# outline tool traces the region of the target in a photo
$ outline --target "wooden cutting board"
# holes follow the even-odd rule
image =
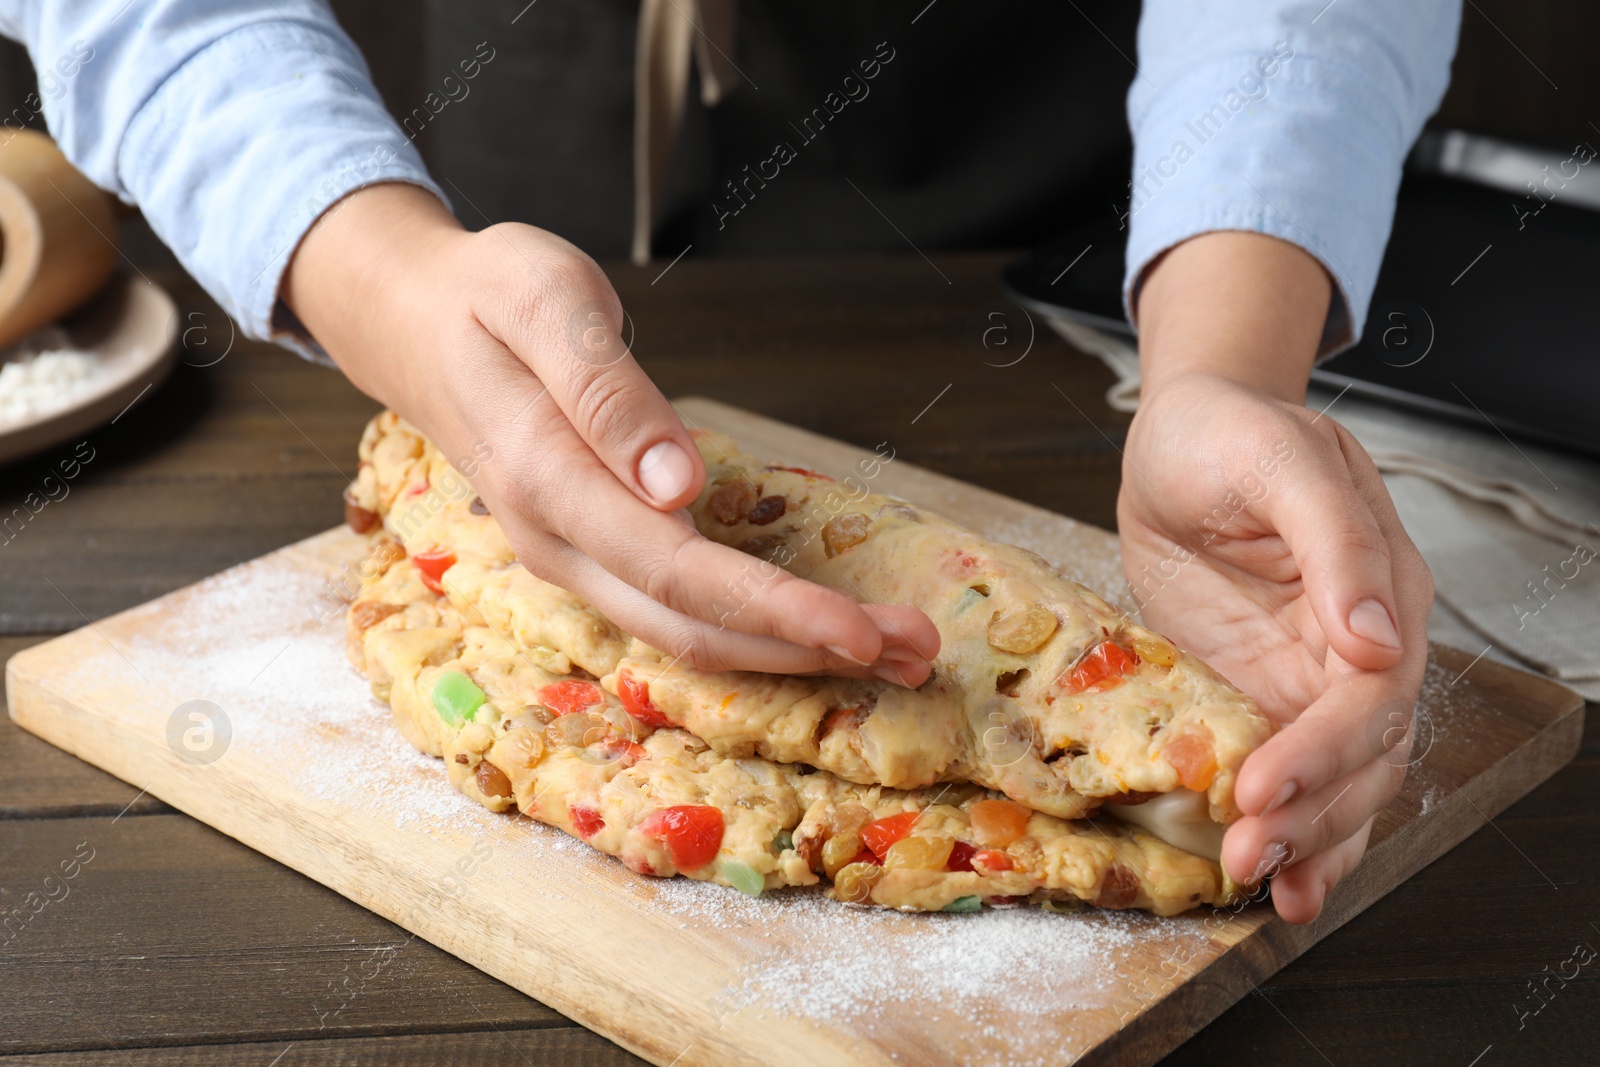
[[[18,724],[375,911],[658,1064],[1150,1064],[1262,981],[1548,777],[1577,752],[1584,704],[1555,683],[1443,648],[1434,648],[1406,790],[1379,819],[1365,863],[1337,889],[1318,923],[1291,928],[1261,905],[1160,920],[1140,914],[999,909],[972,915],[905,915],[838,906],[809,891],[778,892],[754,901],[714,885],[641,877],[558,832],[518,817],[493,815],[450,790],[440,763],[410,750],[344,657],[340,586],[362,555],[364,540],[338,528],[14,656],[6,673],[11,714]],[[1111,534],[895,460],[885,465],[874,486],[1041,553],[1100,590],[1123,588]],[[869,453],[703,399],[679,404],[688,423],[731,433],[752,451],[819,470],[848,470]],[[318,1010],[337,1014],[368,979],[352,977],[354,986]]]

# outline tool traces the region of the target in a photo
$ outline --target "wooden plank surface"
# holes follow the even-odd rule
[[[667,394],[707,393],[869,448],[893,432],[902,458],[1108,528],[1113,524],[1121,442],[1129,419],[1103,404],[1109,371],[1045,332],[1019,365],[990,367],[973,345],[969,319],[992,300],[1003,253],[937,253],[949,285],[909,251],[904,257],[832,257],[764,263],[683,261],[655,286],[660,270],[605,265],[638,329],[637,358]],[[1528,981],[1565,958],[1600,913],[1600,814],[1591,801],[1600,766],[1600,719],[1590,715],[1580,756],[1534,792],[1267,981],[1161,1062],[1166,1067],[1206,1067],[1244,1057],[1253,1063],[1437,1065],[1589,1062],[1600,1023],[1600,981],[1575,981],[1525,1026],[1513,1009],[1529,1004]],[[95,620],[335,524],[344,477],[324,455],[342,460],[375,406],[336,374],[240,336],[220,363],[202,349],[118,423],[92,435],[100,456],[73,484],[71,499],[50,507],[0,553],[0,631],[0,658],[83,621],[62,594]],[[330,988],[346,975],[350,938],[369,939],[374,924],[400,939],[406,932],[219,833],[152,857],[147,878],[97,883],[104,908],[68,907],[29,927],[30,955],[0,949],[0,1002],[38,998],[55,962],[96,945],[146,957],[143,984],[103,996],[94,974],[80,974],[74,1006],[58,999],[53,1010],[107,1036],[89,1056],[178,1056],[266,1067],[306,1024],[278,1007],[276,975],[256,972],[254,1006],[280,1034],[267,1042],[219,1043],[236,1018],[236,1000],[210,997],[208,958],[231,959],[239,912],[275,917],[279,951]],[[116,791],[112,815],[140,792],[0,720],[0,792],[13,802],[0,813],[0,908],[9,906],[81,839],[80,818],[61,814],[62,799],[80,791]],[[425,1050],[439,1033],[513,1026],[521,1008],[455,1019],[440,1011],[441,991],[487,1005],[527,999],[452,956],[437,951],[429,968],[392,968],[385,996],[408,1009],[409,1039]],[[134,219],[124,225],[124,247],[134,263],[177,298],[187,326],[207,326],[210,341],[228,342],[226,317]],[[627,1051],[569,1022],[573,1042],[539,1045],[563,1029],[516,1030],[519,1049],[486,1062],[638,1064]],[[215,866],[238,867],[252,894],[195,892],[182,902],[192,933],[182,952],[145,953],[162,924],[154,885],[204,884]],[[373,1046],[354,1024],[316,1046],[332,1061],[342,1040],[361,1044],[361,1063],[400,1061],[407,1038]],[[145,1053],[120,1041],[151,1012],[174,1000],[189,1008]],[[53,457],[0,470],[0,513],[19,506]],[[164,823],[139,813],[171,810],[146,796],[116,826],[132,847]],[[0,1049],[19,1051],[23,1037],[0,1012]],[[18,824],[40,818],[41,831],[13,837]],[[99,505],[105,495],[119,494],[120,518]],[[60,757],[39,776],[38,751]]]
[[[1066,1053],[1082,1062],[1151,1062],[1306,948],[1467,834],[1569,759],[1581,730],[1581,705],[1558,687],[1481,662],[1452,682],[1468,662],[1445,651],[1429,675],[1433,744],[1377,830],[1367,863],[1334,897],[1324,918],[1310,928],[1287,928],[1261,907],[1240,914],[1136,923],[1116,953],[1114,981],[1073,988],[1087,1003],[1059,1005],[1042,1027],[1036,1009],[983,1006],[1002,1037],[974,1047],[960,1004],[941,1026],[918,1009],[812,1020],[741,1006],[729,977],[759,978],[765,953],[804,951],[807,915],[784,902],[761,902],[760,934],[705,921],[712,899],[683,898],[678,889],[639,880],[584,850],[559,849],[555,864],[529,859],[528,840],[553,843],[552,831],[456,806],[442,825],[417,829],[418,818],[393,819],[427,785],[447,791],[441,773],[392,748],[383,808],[376,811],[360,781],[328,782],[306,772],[306,756],[269,731],[248,744],[254,724],[240,719],[238,742],[214,763],[196,768],[180,762],[167,742],[167,719],[185,697],[181,683],[159,670],[228,637],[188,623],[240,609],[239,578],[208,583],[25,653],[9,669],[13,717],[34,730],[383,914],[660,1063],[811,1062],[820,1051],[861,1064],[919,1055],[937,1063]],[[1115,566],[1111,535],[895,462],[886,468],[880,486],[1036,549],[1092,580]],[[757,450],[826,470],[847,467],[858,451],[698,400],[680,406],[692,423],[731,431]],[[251,566],[275,569],[273,584],[315,590],[322,576],[360,547],[355,538],[332,531]],[[275,602],[255,622],[297,636],[282,643],[337,653],[338,627],[317,627],[301,603]],[[930,937],[927,918],[861,919],[890,954]],[[464,862],[474,865],[466,897],[439,893],[439,878]],[[322,745],[372,744],[372,735],[337,724],[316,739]],[[217,703],[247,708],[250,679],[240,679]],[[516,863],[473,863],[473,846],[486,842]],[[1051,917],[1063,927],[1104,928],[1105,917]],[[640,974],[673,973],[670,992],[638,984]]]

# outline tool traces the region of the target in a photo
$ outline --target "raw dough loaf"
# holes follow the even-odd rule
[[[726,757],[683,729],[646,725],[593,682],[593,673],[548,646],[524,645],[478,609],[432,591],[412,556],[358,515],[375,537],[365,584],[348,612],[349,658],[368,678],[375,696],[388,704],[403,735],[421,751],[440,758],[457,789],[495,811],[514,810],[571,834],[643,874],[713,881],[749,893],[828,882],[835,899],[907,910],[966,910],[1020,903],[1143,909],[1163,916],[1232,899],[1234,888],[1216,863],[1178,850],[1143,830],[1106,819],[1072,822],[1024,809],[995,792],[964,783],[907,791],[848,782],[832,774],[755,757]],[[714,809],[722,830],[687,870],[659,824],[663,809]],[[460,687],[462,676],[483,702],[461,716],[437,696],[444,678]],[[566,594],[524,573],[515,583],[537,604],[567,605]],[[560,645],[571,626],[598,645],[605,631],[560,616],[539,631]]]

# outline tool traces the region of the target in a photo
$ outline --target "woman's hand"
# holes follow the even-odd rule
[[[1274,905],[1286,920],[1305,923],[1318,916],[1329,889],[1360,862],[1374,818],[1399,790],[1408,760],[1411,718],[1427,659],[1426,619],[1432,600],[1431,575],[1401,525],[1376,468],[1355,439],[1331,418],[1302,407],[1304,385],[1328,306],[1330,287],[1317,261],[1293,246],[1257,234],[1206,234],[1174,249],[1151,273],[1140,299],[1143,395],[1127,441],[1118,516],[1126,571],[1146,622],[1202,657],[1252,696],[1284,728],[1244,762],[1235,796],[1246,817],[1229,828],[1222,853],[1226,869],[1241,884],[1271,877]]]
[[[292,310],[356,385],[421,428],[448,458],[459,461],[485,443],[493,448],[473,482],[529,571],[586,598],[625,630],[702,668],[850,674],[915,686],[925,680],[940,637],[925,615],[905,606],[862,606],[837,591],[756,567],[748,556],[700,537],[681,509],[696,498],[704,483],[704,465],[675,411],[653,385],[622,342],[623,309],[605,275],[589,257],[558,237],[530,226],[506,223],[468,234],[432,195],[410,185],[388,184],[361,189],[336,205],[305,237],[284,280],[283,296]]]

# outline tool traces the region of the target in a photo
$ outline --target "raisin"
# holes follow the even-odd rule
[[[849,730],[858,728],[872,712],[876,702],[876,694],[869,699],[853,706],[836,707],[830,710],[819,723],[818,740],[837,730],[843,729]]]
[[[484,796],[500,798],[512,796],[512,785],[506,774],[493,764],[485,760],[478,764],[474,775],[477,787]]]
[[[778,551],[786,546],[786,542],[783,537],[774,535],[761,535],[747,540],[737,546],[739,550],[748,554],[771,562]]]
[[[350,626],[357,631],[365,631],[385,618],[404,610],[404,605],[375,601],[358,601],[350,607]]]
[[[348,526],[357,534],[365,534],[377,525],[379,518],[377,513],[360,505],[354,498],[353,485],[346,487],[343,493],[345,520]]]
[[[746,521],[753,525],[767,525],[775,521],[787,511],[788,501],[786,497],[779,495],[761,497],[749,510],[746,516]]]
[[[714,516],[724,525],[731,525],[740,521],[757,502],[758,492],[755,486],[743,478],[720,485],[714,490],[709,500],[709,507]]]
[[[1133,904],[1139,895],[1140,883],[1137,874],[1124,865],[1116,863],[1108,870],[1093,902],[1096,906],[1115,909],[1126,908]]]

